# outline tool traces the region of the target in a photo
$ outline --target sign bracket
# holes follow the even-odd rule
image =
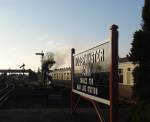
[[[92,103],[94,109],[96,113],[97,114],[100,121],[101,122],[105,122],[105,121],[100,111],[100,108],[97,102],[93,100],[91,100],[82,96],[84,99]],[[75,96],[75,94],[73,95],[74,97],[74,101],[72,102],[76,104],[73,104],[72,109],[72,114],[73,114],[77,111],[78,105],[81,99],[81,96],[76,94],[78,96]],[[76,97],[77,97],[76,101],[75,98]]]
[[[100,110],[99,112],[100,109],[98,103],[96,103],[96,102],[92,100],[93,101],[91,101],[97,114],[99,118],[100,122],[104,122],[104,118],[102,116]]]
[[[78,107],[79,101],[80,103],[81,96],[77,95],[76,97],[78,98],[75,100],[75,95],[73,95],[74,99],[72,107],[72,114],[75,113]]]

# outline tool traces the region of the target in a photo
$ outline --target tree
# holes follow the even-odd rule
[[[142,11],[142,15],[143,21],[141,29],[135,32],[133,37],[133,42],[131,43],[132,47],[128,56],[129,60],[130,60],[134,63],[138,63],[140,65],[134,70],[133,74],[135,82],[135,85],[133,90],[134,92],[134,96],[140,100],[149,99],[150,97],[150,53],[149,55],[150,49],[150,14],[150,0],[145,0],[145,3]]]
[[[51,70],[50,69],[53,65],[54,64],[55,64],[54,58],[54,54],[51,52],[47,52],[44,57],[42,65],[42,71],[44,80],[44,84],[46,84],[46,79],[51,80],[52,78],[49,74]]]

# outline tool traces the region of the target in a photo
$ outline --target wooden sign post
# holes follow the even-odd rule
[[[110,122],[118,122],[118,30],[117,32],[118,26],[116,25],[112,25],[111,30],[110,41],[111,39],[111,59],[110,74],[109,78],[111,79],[109,79],[110,85],[109,83],[110,87],[109,85],[110,90],[109,88],[110,100]]]

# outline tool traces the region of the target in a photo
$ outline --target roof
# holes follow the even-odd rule
[[[129,62],[128,58],[126,57],[122,57],[124,58],[119,58],[119,63]]]
[[[32,70],[30,69],[0,69],[0,73],[23,73],[21,72],[26,73],[28,73]]]

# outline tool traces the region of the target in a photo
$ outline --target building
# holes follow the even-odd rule
[[[129,85],[133,86],[134,84],[132,73],[134,69],[137,65],[135,65],[131,62],[127,60],[129,59],[125,58],[120,58],[119,61],[118,68],[119,82],[121,84],[125,85]]]
[[[118,66],[118,70],[119,82],[118,80],[119,84],[119,98],[125,100],[131,100],[132,98],[132,90],[134,83],[134,81],[132,73],[134,69],[137,65],[137,64],[135,65],[125,57],[126,58],[120,58],[119,61]]]
[[[59,80],[71,80],[71,68],[69,67],[70,68],[66,68],[54,69],[52,75],[52,76],[54,80],[58,79]]]
[[[52,73],[52,80],[53,78],[52,84],[56,86],[69,87],[70,87],[71,83],[71,68],[69,67],[67,68],[54,69]]]

